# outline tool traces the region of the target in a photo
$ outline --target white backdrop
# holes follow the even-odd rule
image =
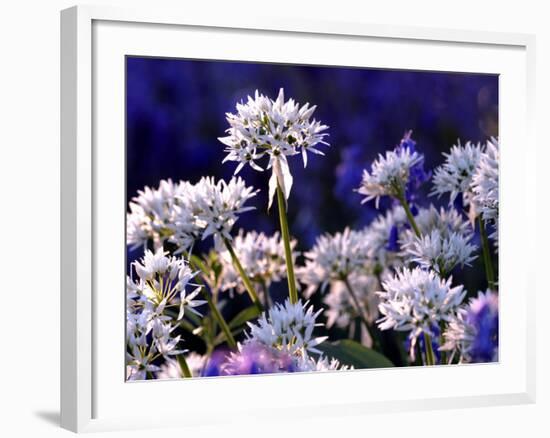
[[[72,5],[71,1],[58,0],[3,3],[0,21],[0,148],[2,155],[0,162],[0,231],[0,272],[2,276],[0,323],[3,337],[0,358],[0,432],[2,436],[69,436],[67,432],[58,429],[59,341],[59,10]],[[548,194],[548,142],[544,134],[549,120],[550,36],[544,2],[529,0],[508,5],[495,1],[466,0],[448,6],[439,1],[389,1],[372,4],[342,0],[320,8],[320,1],[279,0],[272,2],[235,0],[214,6],[233,15],[245,8],[270,7],[274,14],[334,20],[491,30],[537,33],[537,125],[541,147],[538,159],[539,193],[539,255],[529,255],[542,274],[548,270],[542,249],[549,245],[549,233],[545,231]],[[377,435],[423,437],[434,434],[446,437],[510,436],[529,433],[532,438],[549,434],[550,393],[548,339],[545,309],[550,305],[549,292],[539,279],[538,292],[538,400],[536,405],[465,410],[373,415],[365,417],[361,428],[347,419],[306,420],[295,424],[284,424],[275,417],[272,425],[250,424],[223,430],[229,436],[298,436],[302,435],[326,437],[351,435],[368,436]],[[217,430],[206,427],[192,432],[198,436],[223,436]],[[95,3],[133,5],[151,3],[137,0],[117,1],[95,1]],[[109,434],[114,437],[152,436],[152,431]],[[160,7],[183,5],[182,1],[158,0],[154,3]],[[154,434],[181,435],[187,431],[164,431]],[[184,5],[209,11],[205,0],[201,6]]]

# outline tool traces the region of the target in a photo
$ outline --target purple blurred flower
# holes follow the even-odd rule
[[[260,374],[288,372],[292,372],[296,371],[294,358],[287,352],[276,350],[258,342],[253,341],[240,345],[238,353],[231,353],[220,367],[221,375],[237,375]]]

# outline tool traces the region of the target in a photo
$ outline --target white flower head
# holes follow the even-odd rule
[[[246,185],[243,179],[234,177],[228,183],[223,180],[215,181],[213,177],[203,177],[194,187],[183,195],[184,201],[195,218],[202,226],[204,230],[202,234],[203,239],[213,234],[217,238],[223,238],[231,240],[230,231],[237,220],[239,214],[255,208],[244,206],[246,202],[257,194],[258,191]]]
[[[450,193],[450,203],[451,205],[459,194],[463,194],[463,201],[465,206],[469,206],[473,194],[471,190],[471,184],[473,176],[478,166],[479,161],[482,154],[482,148],[480,144],[475,145],[468,141],[463,147],[459,140],[458,145],[453,145],[449,153],[442,153],[445,157],[445,163],[437,168],[434,173],[433,180],[434,187],[431,194],[440,196],[446,193]]]
[[[474,194],[474,201],[484,220],[497,225],[498,221],[499,203],[499,143],[497,139],[493,138],[487,142],[485,153],[481,155],[478,167],[472,179],[472,190]]]
[[[440,275],[444,276],[452,271],[456,265],[467,266],[478,256],[473,254],[477,247],[470,243],[470,236],[465,235],[454,232],[449,232],[443,233],[435,227],[429,234],[425,234],[419,237],[415,236],[403,246],[405,254],[405,258],[412,262],[416,263],[423,268],[428,269],[432,269]]]
[[[381,330],[391,329],[410,332],[409,338],[414,341],[423,332],[433,335],[432,327],[439,326],[440,321],[449,321],[462,301],[466,293],[461,286],[451,287],[451,279],[443,280],[432,271],[426,271],[417,267],[411,270],[406,268],[400,271],[394,276],[383,282],[383,292],[379,292],[381,302],[379,306],[379,312],[384,316],[377,321]],[[415,342],[411,342],[412,349]]]
[[[177,379],[184,378],[184,374],[178,361],[170,358],[160,365],[159,369],[156,374],[156,379]],[[206,362],[206,356],[201,355],[194,352],[192,352],[185,355],[185,360],[193,377],[200,377],[203,368]]]
[[[127,242],[133,249],[143,245],[145,248],[148,241],[152,241],[155,249],[161,248],[163,242],[169,238],[173,233],[174,213],[174,207],[179,204],[178,197],[183,187],[181,184],[175,184],[170,179],[166,180],[161,180],[158,188],[151,188],[146,186],[143,190],[138,191],[138,195],[132,199],[129,205],[130,211],[127,215]]]
[[[300,355],[304,356],[311,352],[320,354],[321,352],[315,347],[328,338],[326,337],[314,337],[313,333],[315,326],[322,326],[315,321],[322,309],[314,313],[313,307],[299,302],[292,304],[288,298],[283,304],[276,304],[261,315],[256,324],[248,323],[250,330],[248,337],[248,341],[258,342],[269,347],[287,352],[293,355]]]
[[[371,166],[371,171],[364,170],[361,184],[357,191],[361,194],[366,196],[362,203],[375,199],[377,209],[378,208],[380,196],[391,196],[395,197],[404,196],[405,188],[408,182],[411,168],[422,161],[423,155],[405,147],[396,149],[391,151],[387,151],[385,156],[379,154],[378,159],[373,162]]]
[[[347,277],[350,273],[364,271],[367,269],[368,256],[368,248],[367,241],[363,232],[351,230],[347,228],[342,232],[338,232],[333,235],[327,234],[318,237],[314,246],[311,250],[305,253],[306,261],[305,266],[297,269],[297,275],[302,282],[307,285],[306,296],[311,296],[317,289],[320,285],[324,286],[333,280],[341,280]]]
[[[247,232],[240,230],[237,236],[234,237],[232,244],[234,250],[240,262],[248,277],[253,281],[267,287],[273,282],[277,282],[286,277],[286,270],[284,244],[278,232],[270,236],[255,231]],[[223,270],[221,285],[221,290],[235,289],[240,293],[246,292],[244,286],[234,265],[229,251],[225,250],[219,255]],[[296,245],[296,240],[290,242],[292,250]],[[293,258],[295,258],[297,254],[293,252]]]
[[[337,359],[333,358],[328,358],[325,356],[320,356],[316,359],[310,356],[309,357],[299,358],[297,365],[297,370],[301,372],[316,372],[339,371],[343,371],[352,370],[355,368],[352,366],[344,365],[340,363]]]
[[[236,113],[227,113],[226,118],[230,126],[226,131],[229,136],[218,138],[225,146],[226,157],[223,161],[234,161],[239,163],[234,173],[238,173],[246,164],[259,171],[264,170],[258,163],[266,154],[269,158],[267,168],[273,168],[272,177],[270,181],[270,206],[277,183],[281,188],[287,200],[293,183],[286,157],[301,154],[303,158],[304,166],[307,166],[307,152],[324,155],[318,148],[319,144],[329,145],[323,139],[328,135],[325,131],[328,127],[311,118],[316,107],[308,104],[300,105],[292,99],[285,101],[284,91],[281,87],[276,101],[256,91],[254,98],[249,96],[246,103],[237,103],[236,108]]]
[[[200,286],[191,282],[197,272],[192,272],[187,263],[184,259],[168,255],[160,248],[157,252],[146,251],[142,259],[133,263],[138,279],[134,280],[128,279],[128,283],[132,292],[142,297],[143,301],[149,303],[155,307],[157,313],[161,313],[166,305],[176,305],[180,307],[178,320],[182,318],[186,309],[200,315],[194,308],[203,305],[206,301],[194,299],[200,291]]]

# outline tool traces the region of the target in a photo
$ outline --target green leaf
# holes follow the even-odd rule
[[[260,312],[257,306],[254,305],[247,308],[240,312],[230,321],[228,325],[232,329],[236,328],[244,324],[248,321],[259,316]]]
[[[393,363],[383,355],[352,340],[344,340],[331,343],[323,343],[316,347],[320,350],[328,357],[332,357],[339,360],[341,364],[352,366],[357,369],[372,368],[377,368],[394,367]]]

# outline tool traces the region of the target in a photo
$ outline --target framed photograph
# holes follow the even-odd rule
[[[223,17],[77,6],[61,12],[62,90],[62,322],[62,426],[76,432],[178,425],[185,416],[187,426],[249,418],[356,415],[357,419],[372,412],[534,402],[534,272],[526,255],[534,248],[536,230],[527,206],[534,202],[534,143],[532,133],[534,40],[533,36],[237,16]],[[136,400],[163,400],[149,405],[146,416],[136,410]]]

